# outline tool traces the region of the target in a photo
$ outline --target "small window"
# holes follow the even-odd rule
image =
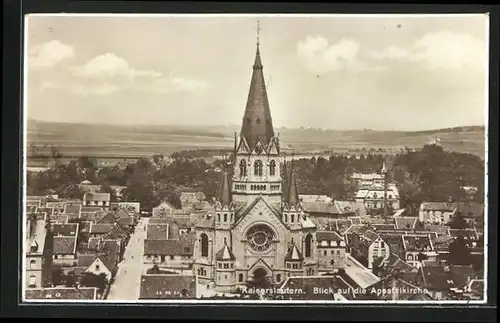
[[[36,287],[36,277],[35,275],[31,275],[29,279],[29,287]]]
[[[325,249],[323,254],[325,255],[323,256],[327,256],[327,251]]]
[[[289,263],[287,263],[287,268],[291,268],[291,264]]]
[[[330,260],[330,265],[333,265],[334,264],[334,260],[332,260],[334,259]]]
[[[34,259],[30,260],[30,269],[34,269],[34,268],[36,265],[36,261],[37,260]]]
[[[220,214],[217,214],[217,221],[220,222],[220,218],[221,220],[220,215]]]
[[[334,250],[331,250],[331,255],[333,256],[335,252]]]
[[[295,222],[295,218],[294,214],[291,214],[291,223],[294,223]]]
[[[241,282],[243,282],[243,274],[240,273],[238,277],[238,281]]]
[[[174,260],[174,255],[170,255],[170,260]]]
[[[97,263],[95,267],[98,272],[100,269],[100,265],[98,264]]]
[[[276,277],[276,281],[279,282],[281,281],[281,274],[277,274]]]
[[[225,213],[224,216],[224,222],[227,222],[227,213]]]
[[[218,266],[219,269],[222,269],[222,263],[219,263]]]
[[[227,280],[228,276],[226,275],[224,275],[225,280]]]
[[[224,269],[228,269],[229,268],[229,264],[228,263],[224,263]]]
[[[284,221],[287,222],[288,222],[288,217],[286,213],[284,216]]]

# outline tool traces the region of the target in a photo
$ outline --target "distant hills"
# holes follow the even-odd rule
[[[45,146],[56,146],[65,154],[89,154],[97,156],[113,154],[120,156],[125,155],[136,155],[140,156],[158,153],[168,154],[175,151],[190,149],[217,149],[232,148],[234,144],[234,134],[240,132],[240,126],[235,125],[227,126],[194,126],[174,125],[154,126],[140,125],[132,126],[126,125],[82,124],[60,123],[28,120],[28,143],[32,143],[41,149]],[[461,126],[449,128],[419,131],[340,130],[305,128],[298,129],[286,128],[276,128],[275,132],[279,134],[283,147],[289,147],[304,152],[368,152],[372,150],[391,152],[398,151],[405,148],[420,148],[434,138],[439,138],[441,144],[445,149],[484,156],[485,138],[485,126]]]

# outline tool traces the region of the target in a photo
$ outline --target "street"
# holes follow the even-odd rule
[[[346,257],[346,264],[345,271],[350,278],[355,282],[362,288],[368,287],[374,284],[379,281],[379,278],[368,269],[361,264],[357,261],[349,254]]]
[[[136,226],[135,232],[133,233],[125,250],[123,260],[118,266],[117,274],[116,275],[107,298],[109,300],[138,300],[140,291],[140,281],[142,273],[143,263],[143,255],[144,241],[146,237],[146,233],[145,228],[148,222],[149,218],[141,218]]]

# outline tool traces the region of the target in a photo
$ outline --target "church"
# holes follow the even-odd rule
[[[249,92],[239,137],[235,135],[235,143],[231,167],[232,171],[222,171],[214,209],[202,217],[195,225],[194,269],[200,284],[212,284],[218,291],[229,292],[251,281],[258,285],[279,283],[292,276],[317,276],[319,263],[316,238],[316,227],[301,207],[294,172],[287,172],[279,161],[281,156],[279,138],[274,131],[264,78],[258,40]]]

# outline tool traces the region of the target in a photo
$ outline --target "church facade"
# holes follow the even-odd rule
[[[294,173],[281,169],[279,139],[274,132],[258,43],[250,87],[239,138],[236,136],[231,172],[223,171],[219,185],[214,209],[202,217],[195,225],[194,270],[200,283],[213,284],[216,290],[229,292],[252,281],[257,284],[281,283],[289,276],[312,276],[318,273],[318,257],[315,225],[303,211],[300,204]]]

